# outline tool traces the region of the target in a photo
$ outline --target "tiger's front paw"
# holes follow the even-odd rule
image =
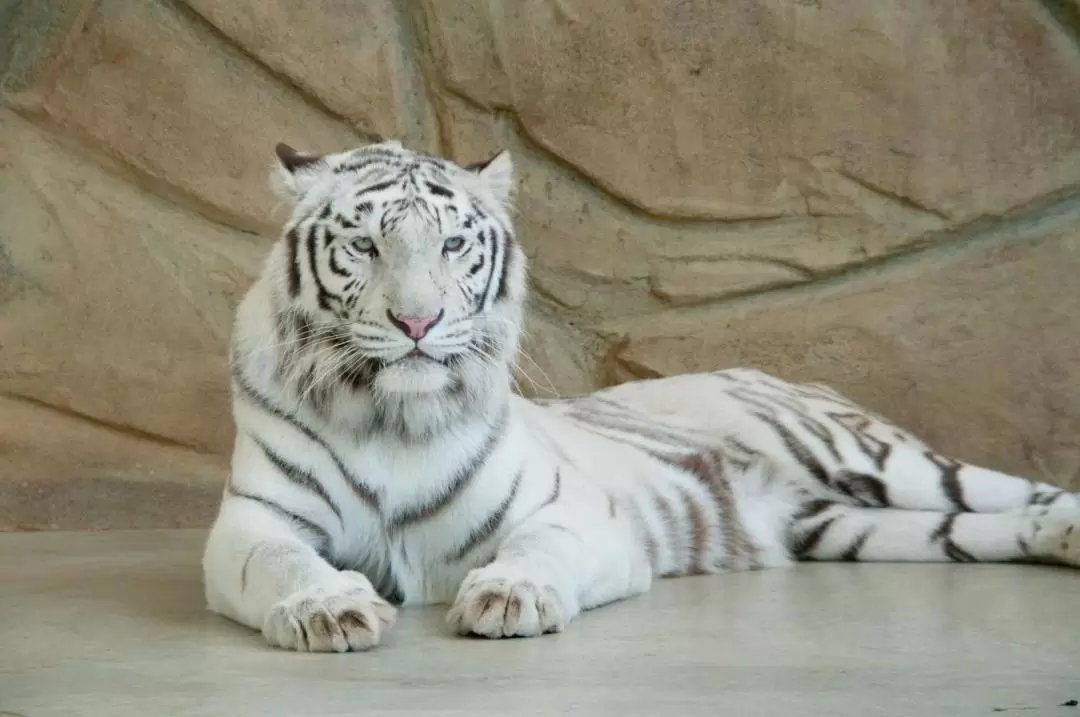
[[[518,567],[496,563],[471,571],[460,588],[456,599],[447,616],[447,623],[459,634],[472,634],[492,638],[538,636],[547,633],[562,631],[578,611],[576,601],[564,591],[538,577],[532,577]]]
[[[341,652],[366,650],[378,644],[384,632],[393,626],[396,620],[396,609],[377,595],[366,576],[350,571],[343,571],[334,581],[323,584],[316,584],[297,592],[273,606],[264,621],[263,635],[271,645],[299,651],[318,652]]]

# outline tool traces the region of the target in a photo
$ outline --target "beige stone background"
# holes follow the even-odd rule
[[[339,150],[381,135],[466,162],[512,149],[520,178],[519,233],[532,261],[531,329],[521,381],[530,391],[571,393],[627,379],[738,365],[755,365],[788,378],[827,381],[962,458],[1080,489],[1080,4],[1075,0],[738,0],[66,0],[0,0],[0,529],[205,526],[215,509],[232,439],[225,358],[232,309],[254,276],[283,216],[265,181],[277,140],[310,150]]]

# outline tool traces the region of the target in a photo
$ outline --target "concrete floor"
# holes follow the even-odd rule
[[[53,716],[257,716],[560,714],[681,717],[685,715],[866,717],[880,715],[959,717],[1013,712],[1080,717],[1080,709],[1057,706],[1080,695],[1080,573],[1049,568],[1001,566],[810,565],[789,570],[664,581],[648,595],[585,614],[560,636],[499,642],[454,638],[442,626],[443,608],[408,610],[385,646],[367,654],[301,655],[266,648],[259,637],[203,610],[198,566],[202,532],[0,534],[0,715]]]

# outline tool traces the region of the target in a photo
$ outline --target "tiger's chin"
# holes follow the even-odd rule
[[[376,390],[389,394],[428,394],[443,391],[451,385],[452,379],[450,369],[439,361],[424,356],[407,356],[383,367],[376,380]]]

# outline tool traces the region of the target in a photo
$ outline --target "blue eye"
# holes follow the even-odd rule
[[[373,240],[369,237],[359,237],[351,241],[351,246],[356,252],[367,254],[375,254],[375,245]]]
[[[444,251],[449,252],[456,252],[461,250],[465,244],[464,238],[460,236],[453,236],[448,238],[444,242]]]

